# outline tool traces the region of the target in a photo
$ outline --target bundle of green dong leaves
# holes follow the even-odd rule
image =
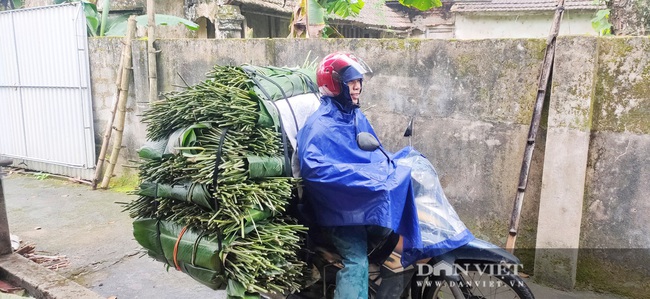
[[[286,214],[294,190],[298,182],[291,176],[288,156],[290,148],[282,134],[282,125],[274,101],[300,94],[314,92],[314,70],[245,66],[215,66],[207,75],[207,79],[195,85],[164,95],[166,99],[152,104],[142,117],[147,124],[147,143],[139,150],[141,187],[135,192],[139,197],[127,205],[126,209],[134,220],[134,236],[152,257],[190,276],[213,289],[225,289],[230,298],[256,297],[259,293],[289,293],[299,289],[308,270],[297,254],[307,229]]]

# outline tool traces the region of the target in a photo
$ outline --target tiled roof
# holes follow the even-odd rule
[[[287,14],[291,14],[297,0],[249,0],[234,0],[231,4],[239,5],[247,7],[252,7],[258,10],[266,12],[279,12]]]
[[[519,11],[542,11],[555,10],[558,0],[493,0],[491,1],[483,1],[479,2],[475,1],[469,2],[463,2],[459,1],[454,4],[451,9],[452,12],[496,12]],[[594,0],[583,1],[585,0],[565,0],[564,7],[568,10],[594,10],[606,8],[602,5],[594,4]]]
[[[347,19],[353,22],[369,26],[403,30],[408,30],[428,24],[443,24],[449,22],[443,17],[442,9],[432,9],[424,12],[413,8],[407,8],[398,3],[392,3],[389,5],[389,1],[377,0],[364,0],[365,4],[359,15],[359,16]],[[443,0],[443,4],[449,1]]]
[[[364,0],[365,4],[358,17],[349,17],[344,19],[334,15],[335,20],[380,27],[397,28],[408,28],[413,26],[409,18],[406,8],[400,8],[396,9],[388,6],[381,0]],[[272,12],[279,12],[291,14],[298,0],[235,0],[233,3],[253,8],[257,10]]]
[[[381,0],[365,0],[364,8],[361,10],[359,15],[348,19],[354,21],[368,25],[375,26],[393,28],[406,28],[413,27],[406,9],[396,9],[389,7]]]

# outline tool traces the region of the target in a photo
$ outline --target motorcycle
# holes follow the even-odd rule
[[[393,251],[400,237],[391,230],[371,228],[379,232],[376,237],[369,240],[368,250],[369,270],[369,299],[396,299],[400,298],[422,299],[445,298],[468,299],[509,298],[533,299],[534,295],[519,274],[521,263],[519,259],[505,250],[489,242],[474,238],[468,243],[422,262],[403,268],[400,262],[400,255]],[[307,249],[304,253],[304,259],[312,269],[313,279],[307,288],[285,298],[298,299],[332,298],[336,287],[336,273],[343,268],[342,259],[336,252],[335,248],[317,235],[307,238]],[[389,156],[381,147],[377,139],[371,134],[361,132],[357,137],[357,143],[362,150],[369,151],[380,150],[390,160]],[[430,179],[439,185],[437,175]]]

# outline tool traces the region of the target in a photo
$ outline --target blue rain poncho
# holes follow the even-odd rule
[[[405,266],[423,258],[437,255],[461,246],[470,241],[473,237],[460,221],[453,221],[456,229],[452,235],[441,238],[439,232],[421,231],[414,191],[414,182],[411,175],[412,163],[395,162],[401,159],[422,155],[408,147],[391,156],[390,161],[379,149],[371,152],[360,149],[356,142],[356,135],[361,132],[367,132],[377,137],[365,115],[355,108],[348,113],[342,111],[335,100],[323,96],[321,106],[307,120],[297,137],[298,153],[300,161],[300,174],[304,183],[305,194],[314,215],[316,224],[320,226],[377,225],[392,229],[403,237],[404,249],[401,262]],[[432,234],[439,236],[433,239],[429,238]],[[452,208],[453,217],[458,218]],[[442,193],[445,203],[450,207]]]

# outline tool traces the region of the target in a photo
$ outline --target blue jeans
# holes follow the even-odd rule
[[[368,299],[368,268],[367,245],[367,234],[365,226],[342,226],[340,227],[328,227],[323,230],[328,236],[343,258],[343,262],[344,268],[338,271],[336,278],[336,288],[334,296],[335,299]]]

